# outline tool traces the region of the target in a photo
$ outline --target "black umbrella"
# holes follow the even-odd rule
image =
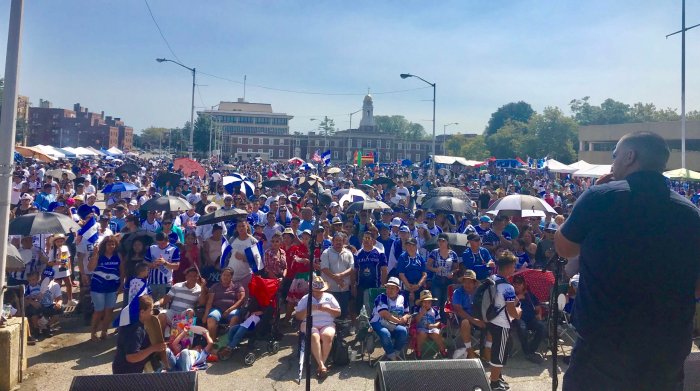
[[[468,243],[467,236],[469,235],[458,233],[445,233],[448,237],[448,242],[450,245],[452,250],[456,252],[459,255],[466,250]],[[438,236],[433,237],[424,244],[424,248],[427,250],[432,250],[438,247]]]
[[[262,185],[265,187],[272,188],[280,186],[288,186],[292,183],[285,177],[281,176],[274,176],[269,179],[262,182]]]
[[[379,177],[373,180],[372,181],[372,185],[376,185],[380,184],[382,185],[386,185],[390,187],[395,186],[395,182],[391,179],[387,177]]]
[[[72,220],[72,218],[63,214],[51,212],[38,212],[17,217],[9,223],[8,235],[17,235],[28,236],[40,234],[65,234],[79,230],[80,226]]]
[[[19,270],[25,268],[25,262],[21,256],[18,249],[10,243],[8,243],[7,252],[6,265],[7,269],[14,270]]]
[[[474,211],[469,203],[457,198],[444,196],[439,196],[435,197],[432,197],[422,203],[421,208],[423,209],[444,212],[465,213],[474,214]]]
[[[358,212],[362,210],[378,210],[391,209],[391,207],[385,203],[381,201],[370,199],[352,203],[347,209],[346,212]]]
[[[309,188],[314,187],[318,184],[322,184],[323,180],[323,179],[316,175],[312,174],[304,177],[300,177],[299,180],[298,185],[304,190],[308,190]]]
[[[156,234],[146,230],[140,229],[134,232],[122,234],[122,238],[120,242],[121,251],[124,253],[128,253],[131,248],[133,241],[139,240],[143,242],[145,248],[147,248],[155,242],[155,238]]]
[[[155,182],[158,187],[165,187],[168,183],[173,187],[177,186],[182,178],[181,175],[170,172],[161,173],[157,178]]]
[[[241,218],[247,218],[248,212],[241,209],[234,208],[229,210],[219,209],[211,213],[206,214],[200,217],[196,224],[198,226],[212,224],[220,222],[225,221],[233,220]]]
[[[467,202],[471,202],[468,196],[464,191],[454,187],[437,187],[428,191],[428,192],[423,199],[423,204],[429,199],[435,197],[441,196],[454,197],[462,200]]]
[[[125,172],[129,174],[134,174],[140,171],[140,167],[135,164],[131,163],[126,163],[116,169],[116,172],[121,175],[121,173]]]
[[[179,197],[173,196],[163,196],[151,199],[144,203],[144,205],[139,209],[149,211],[149,210],[160,211],[185,211],[193,208],[191,204],[184,199]]]
[[[371,190],[374,189],[371,185],[364,184],[360,184],[356,187],[359,189],[367,193]]]

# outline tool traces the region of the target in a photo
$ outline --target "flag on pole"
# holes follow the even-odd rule
[[[362,150],[360,149],[357,153],[357,165],[361,167],[362,165]]]
[[[331,150],[328,150],[324,152],[323,153],[321,156],[324,166],[328,166],[330,165],[331,157]]]
[[[228,265],[229,258],[231,255],[232,248],[228,242],[225,238],[222,238],[221,251],[220,264],[220,268],[222,269]]]
[[[316,150],[313,155],[311,160],[317,163],[321,162],[322,160],[321,156],[319,154],[319,150]]]

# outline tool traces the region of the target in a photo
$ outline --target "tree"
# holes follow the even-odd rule
[[[508,120],[495,134],[485,137],[485,143],[493,156],[500,158],[514,158],[512,157],[523,155],[523,146],[529,136],[527,124],[522,122],[512,120]]]
[[[318,127],[322,134],[326,136],[330,136],[334,134],[335,134],[336,129],[335,124],[333,119],[329,118],[326,116],[324,116],[324,119],[320,122]]]
[[[420,140],[426,137],[425,129],[422,125],[408,121],[403,115],[393,115],[391,116],[374,116],[375,123],[380,132],[387,133],[396,139],[403,140]]]
[[[213,129],[210,116],[206,115],[207,116],[198,116],[195,122],[194,132],[193,139],[194,148],[194,152],[208,156],[209,152],[211,136]]]
[[[168,137],[169,129],[161,127],[155,127],[151,126],[141,131],[138,138],[138,147],[146,149],[154,149],[163,146],[163,148],[167,148],[167,141],[166,137]]]
[[[465,143],[462,146],[460,150],[459,155],[469,160],[484,160],[491,156],[491,154],[486,144],[484,135],[478,135],[475,137],[467,138]]]
[[[639,102],[629,105],[609,98],[602,102],[600,106],[591,105],[588,96],[581,99],[575,99],[570,102],[570,108],[573,114],[573,117],[579,125],[597,125],[650,122],[669,121],[676,121],[681,118],[676,109],[671,108],[659,109],[652,103],[645,103]],[[687,119],[698,119],[700,113],[696,111],[692,111],[686,114]]]
[[[537,114],[532,117],[527,125],[528,129],[528,138],[524,143],[522,152],[527,155],[540,157],[545,156],[553,158],[566,164],[576,161],[576,152],[573,145],[578,144],[578,124],[571,117],[565,116],[559,108],[555,107],[546,107],[542,114]]]
[[[531,105],[523,101],[512,102],[498,108],[496,112],[492,113],[484,133],[486,137],[493,135],[506,124],[509,120],[527,123],[535,112],[532,108]]]

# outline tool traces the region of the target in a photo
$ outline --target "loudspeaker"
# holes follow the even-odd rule
[[[694,352],[689,354],[685,361],[684,370],[684,391],[694,391],[700,389],[700,353]]]
[[[489,382],[480,359],[460,359],[458,360],[434,360],[412,361],[394,361],[380,362],[375,379],[375,391],[396,391],[425,389],[430,390],[453,390],[476,391],[490,391]]]
[[[127,390],[132,391],[152,391],[157,390],[180,391],[197,391],[198,387],[197,372],[189,372],[150,373],[138,374],[102,375],[96,376],[78,376],[74,377],[70,387],[70,391],[123,391]]]

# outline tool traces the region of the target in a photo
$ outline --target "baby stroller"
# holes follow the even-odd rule
[[[265,353],[272,355],[277,353],[280,348],[279,342],[281,335],[278,330],[278,316],[277,293],[279,286],[279,281],[276,279],[264,279],[260,276],[254,275],[249,285],[250,297],[248,303],[248,312],[262,312],[260,319],[255,325],[246,332],[245,337],[247,340],[246,347],[246,351],[243,358],[243,363],[247,366],[252,366],[255,361]],[[219,360],[226,361],[232,357],[234,351],[239,349],[241,345],[231,348],[227,348],[229,340],[229,334],[227,333],[220,338],[218,344],[219,349],[218,356]],[[265,348],[266,352],[261,352],[261,349],[258,345],[258,341],[266,341]],[[246,322],[242,322],[243,326]]]

